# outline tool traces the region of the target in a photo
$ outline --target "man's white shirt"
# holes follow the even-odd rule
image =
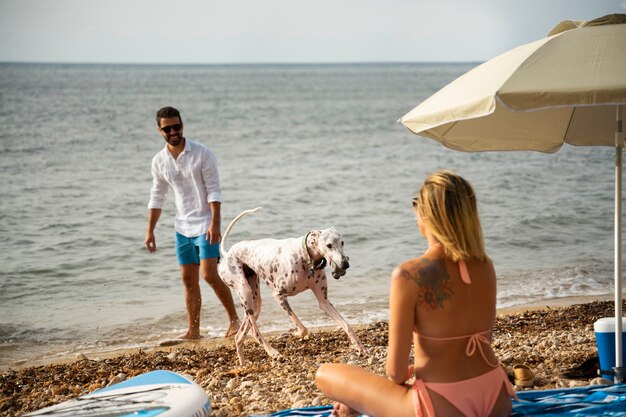
[[[174,159],[167,146],[153,157],[151,168],[153,182],[150,194],[149,209],[163,209],[166,195],[170,187],[173,191],[176,209],[175,230],[185,236],[190,237],[199,236],[206,233],[211,222],[211,212],[209,202],[222,202],[221,190],[217,165],[217,158],[206,146],[191,141],[185,137],[185,147],[177,159]]]

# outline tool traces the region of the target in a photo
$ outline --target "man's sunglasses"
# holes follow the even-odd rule
[[[175,125],[165,126],[160,128],[161,130],[167,134],[169,134],[172,129],[174,132],[178,132],[181,130],[182,126],[181,124],[173,124]]]

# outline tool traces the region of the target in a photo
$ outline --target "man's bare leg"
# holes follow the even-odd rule
[[[225,337],[231,337],[235,335],[240,325],[239,320],[230,289],[221,279],[218,274],[217,263],[217,258],[210,258],[201,260],[200,268],[205,281],[210,285],[227,312],[229,319],[229,325]]]
[[[200,333],[200,329],[201,295],[199,283],[199,266],[196,264],[186,264],[181,266],[181,276],[185,290],[185,298],[187,310],[188,324],[188,329],[187,333],[178,337],[181,339],[198,339],[201,337]]]

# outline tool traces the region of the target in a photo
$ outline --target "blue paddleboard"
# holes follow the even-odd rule
[[[61,416],[119,417],[209,417],[211,409],[210,400],[206,392],[198,385],[177,373],[161,370],[146,373],[127,380],[62,403],[28,414],[23,416]]]

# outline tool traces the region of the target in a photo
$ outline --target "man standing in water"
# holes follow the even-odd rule
[[[220,209],[222,199],[216,158],[210,150],[201,144],[190,141],[183,136],[183,123],[179,111],[171,106],[159,109],[156,115],[158,130],[166,142],[165,148],[155,155],[152,161],[151,171],[153,180],[148,207],[149,211],[145,245],[150,252],[156,252],[156,243],[154,230],[161,214],[167,192],[170,187],[173,189],[176,208],[175,228],[176,234],[176,253],[180,266],[182,279],[184,286],[188,320],[188,332],[180,337],[186,339],[200,339],[200,326],[201,296],[199,282],[199,275],[210,285],[228,313],[229,323],[225,337],[233,336],[240,325],[230,290],[222,281],[218,275],[217,264],[219,256],[220,227],[221,217]]]

